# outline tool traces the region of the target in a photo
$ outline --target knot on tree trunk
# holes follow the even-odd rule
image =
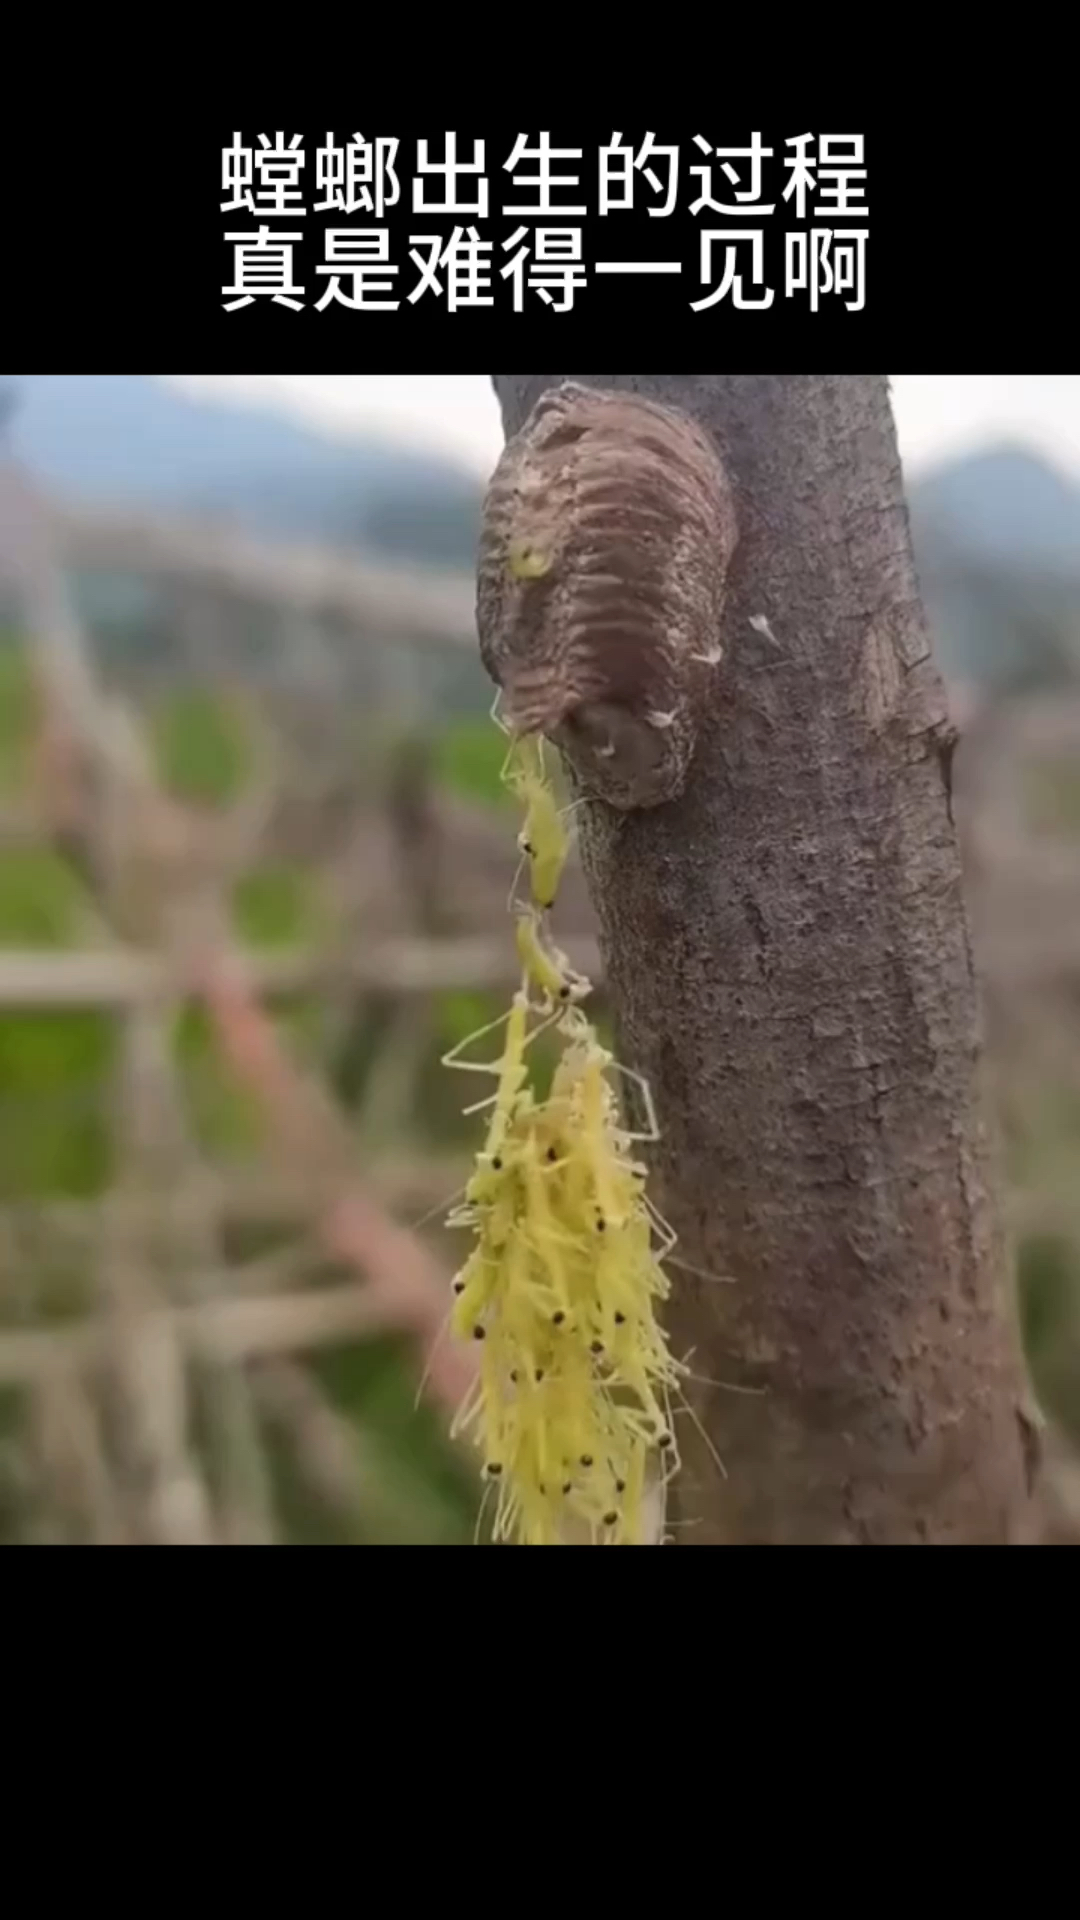
[[[733,495],[715,443],[687,414],[634,395],[565,383],[545,392],[501,456],[486,495],[478,565],[477,621],[483,665],[502,690],[504,716],[516,732],[544,732],[567,756],[583,788],[623,811],[674,800],[685,784],[721,655],[719,634],[728,572],[737,537]]]

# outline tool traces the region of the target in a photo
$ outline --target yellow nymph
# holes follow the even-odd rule
[[[537,738],[525,737],[512,745],[504,770],[504,781],[526,807],[524,823],[518,837],[518,847],[529,863],[531,893],[534,904],[546,912],[553,906],[569,852],[569,838],[557,796],[546,776],[542,746]]]
[[[552,557],[534,544],[523,540],[517,540],[510,543],[508,551],[508,569],[512,577],[520,581],[528,581],[544,577],[550,571],[553,564]]]
[[[565,864],[568,841],[538,741],[513,744],[503,776],[527,808],[521,843],[531,862],[533,909],[517,909],[516,940],[523,978],[507,1015],[480,1033],[505,1027],[503,1051],[495,1061],[475,1062],[459,1058],[477,1034],[445,1056],[446,1064],[494,1076],[496,1093],[470,1110],[493,1109],[471,1179],[449,1223],[473,1234],[474,1246],[454,1281],[453,1332],[480,1344],[478,1378],[459,1415],[457,1430],[471,1432],[482,1456],[485,1479],[496,1500],[492,1531],[495,1540],[544,1545],[581,1540],[636,1545],[645,1539],[644,1500],[650,1480],[665,1481],[678,1460],[668,1403],[683,1371],[670,1356],[656,1310],[669,1291],[660,1260],[671,1244],[646,1196],[645,1168],[631,1157],[633,1140],[656,1137],[654,1117],[646,1135],[624,1128],[609,1073],[620,1070],[579,1005],[591,988],[545,935],[537,909],[551,906]],[[545,1030],[554,1032],[561,1050],[545,1097],[530,1083],[530,1044]]]

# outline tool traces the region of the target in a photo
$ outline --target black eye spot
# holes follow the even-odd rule
[[[503,1163],[501,1156],[495,1156],[492,1161],[492,1168],[496,1171],[502,1171]]]
[[[483,1341],[486,1336],[484,1326],[476,1325],[473,1330],[473,1338],[478,1341]]]
[[[558,1155],[556,1148],[552,1146],[547,1151],[546,1159],[549,1163],[553,1163],[557,1161]]]
[[[580,1457],[580,1463],[583,1468],[590,1468],[593,1464],[593,1456],[587,1454]]]
[[[542,1382],[544,1375],[544,1368],[537,1368],[535,1371],[535,1381],[538,1383]]]
[[[559,1310],[552,1315],[552,1324],[556,1326],[562,1325],[566,1319],[565,1311]]]
[[[615,1489],[617,1493],[621,1493],[625,1492],[627,1483],[623,1480],[620,1479],[615,1481]]]
[[[559,999],[564,1001],[569,999],[570,995],[570,987],[564,984],[560,987],[558,995]]]
[[[599,1340],[594,1340],[591,1344],[590,1351],[595,1355],[601,1355],[604,1351],[604,1343]]]
[[[563,1483],[562,1491],[563,1495],[569,1495],[572,1490],[572,1482],[567,1482]]]
[[[658,1444],[661,1449],[668,1449],[673,1443],[671,1434],[663,1431],[658,1438]]]
[[[614,1321],[616,1325],[623,1325],[626,1321],[626,1315],[619,1311],[614,1314]]]
[[[486,1470],[489,1476],[493,1477],[497,1477],[501,1475],[503,1469],[501,1463],[495,1462],[489,1462]]]
[[[533,855],[534,851],[532,843],[527,840],[522,840],[521,845],[522,851],[531,856]]]
[[[618,1515],[616,1511],[610,1511],[604,1515],[604,1524],[610,1527],[615,1525],[618,1519]]]
[[[509,1375],[509,1378],[512,1384],[517,1384],[519,1377],[517,1370],[512,1370]]]
[[[540,903],[541,907],[543,911],[550,911],[554,904],[554,900],[548,900],[550,901]]]
[[[606,1231],[606,1222],[602,1216],[597,1220],[596,1227],[597,1232],[602,1233]]]
[[[464,1292],[466,1283],[460,1279],[453,1282],[453,1292],[458,1295]]]

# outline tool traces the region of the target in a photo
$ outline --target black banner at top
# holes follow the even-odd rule
[[[34,346],[59,273],[76,317],[79,352],[99,365],[161,360],[257,371],[301,353],[307,365],[416,365],[418,353],[471,370],[505,359],[507,347],[573,346],[575,360],[717,361],[738,370],[766,364],[976,370],[991,364],[1071,362],[1070,306],[1062,288],[1066,250],[1049,237],[1058,203],[1050,176],[1016,222],[1007,215],[1009,178],[1023,157],[1003,140],[974,142],[959,128],[924,140],[910,118],[735,125],[720,108],[672,124],[492,128],[473,112],[421,129],[360,105],[356,119],[338,127],[202,122],[179,143],[156,142],[152,165],[132,167],[130,138],[117,150],[110,222],[74,223],[61,262],[34,221],[6,309],[10,350],[24,330]]]
[[[225,314],[268,305],[339,325],[344,315],[373,327],[520,317],[611,322],[630,313],[686,326],[688,341],[710,325],[707,316],[784,313],[797,318],[840,313],[850,322],[869,310],[872,195],[866,133],[796,133],[788,136],[614,132],[599,140],[541,131],[500,140],[453,130],[437,136],[236,132],[221,150],[222,241],[228,252],[220,299]]]

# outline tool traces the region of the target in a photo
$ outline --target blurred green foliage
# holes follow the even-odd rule
[[[1048,1076],[1027,1092],[1023,1102],[1013,1101],[1006,1110],[1005,1127],[1008,1172],[1011,1183],[1024,1188],[1037,1184],[1066,1190],[1076,1183],[1076,1171],[1080,1164],[1080,1091],[1065,1080]]]
[[[1080,1249],[1062,1235],[1041,1234],[1028,1236],[1019,1247],[1017,1269],[1021,1331],[1026,1358],[1037,1397],[1043,1410],[1080,1449]]]
[[[29,756],[38,709],[38,698],[25,657],[11,635],[0,632],[0,799],[10,799],[23,789],[27,780]]]
[[[497,1020],[507,1010],[495,995],[476,990],[452,989],[438,995],[437,1006],[438,1014],[436,1038],[440,1055],[461,1044],[472,1034],[491,1022]],[[496,1050],[498,1050],[498,1038],[496,1034]]]
[[[1027,823],[1032,832],[1059,837],[1074,838],[1080,835],[1080,759],[1075,755],[1046,756],[1037,761],[1028,769],[1025,794]]]
[[[207,807],[224,807],[239,797],[251,774],[253,761],[249,722],[242,702],[223,691],[197,686],[174,690],[158,699],[148,715],[157,768],[166,787],[179,798]]]
[[[520,804],[501,780],[509,743],[507,737],[492,719],[455,719],[440,726],[433,740],[433,769],[439,784],[462,799],[513,813],[520,811]],[[565,779],[556,754],[548,752],[547,767],[555,787],[565,802],[568,797]]]
[[[399,1339],[389,1338],[341,1345],[318,1354],[309,1365],[329,1401],[356,1429],[364,1483],[370,1490],[368,1515],[360,1515],[352,1537],[360,1543],[457,1544],[471,1537],[477,1504],[475,1481],[458,1456],[447,1449],[442,1422],[426,1401],[418,1401],[415,1365],[405,1344]]]
[[[0,946],[48,951],[78,948],[93,906],[83,882],[63,858],[46,847],[15,845],[0,848]]]
[[[116,1028],[110,1017],[88,1009],[43,1010],[0,1011],[0,1198],[12,1199],[61,1195],[86,1197],[103,1190],[111,1175],[112,1157],[104,1106],[109,1075],[115,1055]],[[73,950],[81,944],[90,903],[81,879],[50,849],[18,844],[0,848],[0,948],[46,951]]]
[[[433,761],[436,778],[448,791],[465,800],[509,810],[517,804],[499,779],[507,751],[507,739],[491,721],[458,720],[440,730],[435,739]]]
[[[330,917],[313,876],[299,869],[276,862],[267,862],[242,875],[234,889],[232,904],[234,926],[241,942],[256,948],[299,948],[321,942],[329,931]]]
[[[53,1197],[88,1197],[103,1192],[113,1174],[113,1157],[106,1107],[108,1083],[116,1055],[116,1026],[103,1015],[81,1010],[0,1015],[0,1201]]]

